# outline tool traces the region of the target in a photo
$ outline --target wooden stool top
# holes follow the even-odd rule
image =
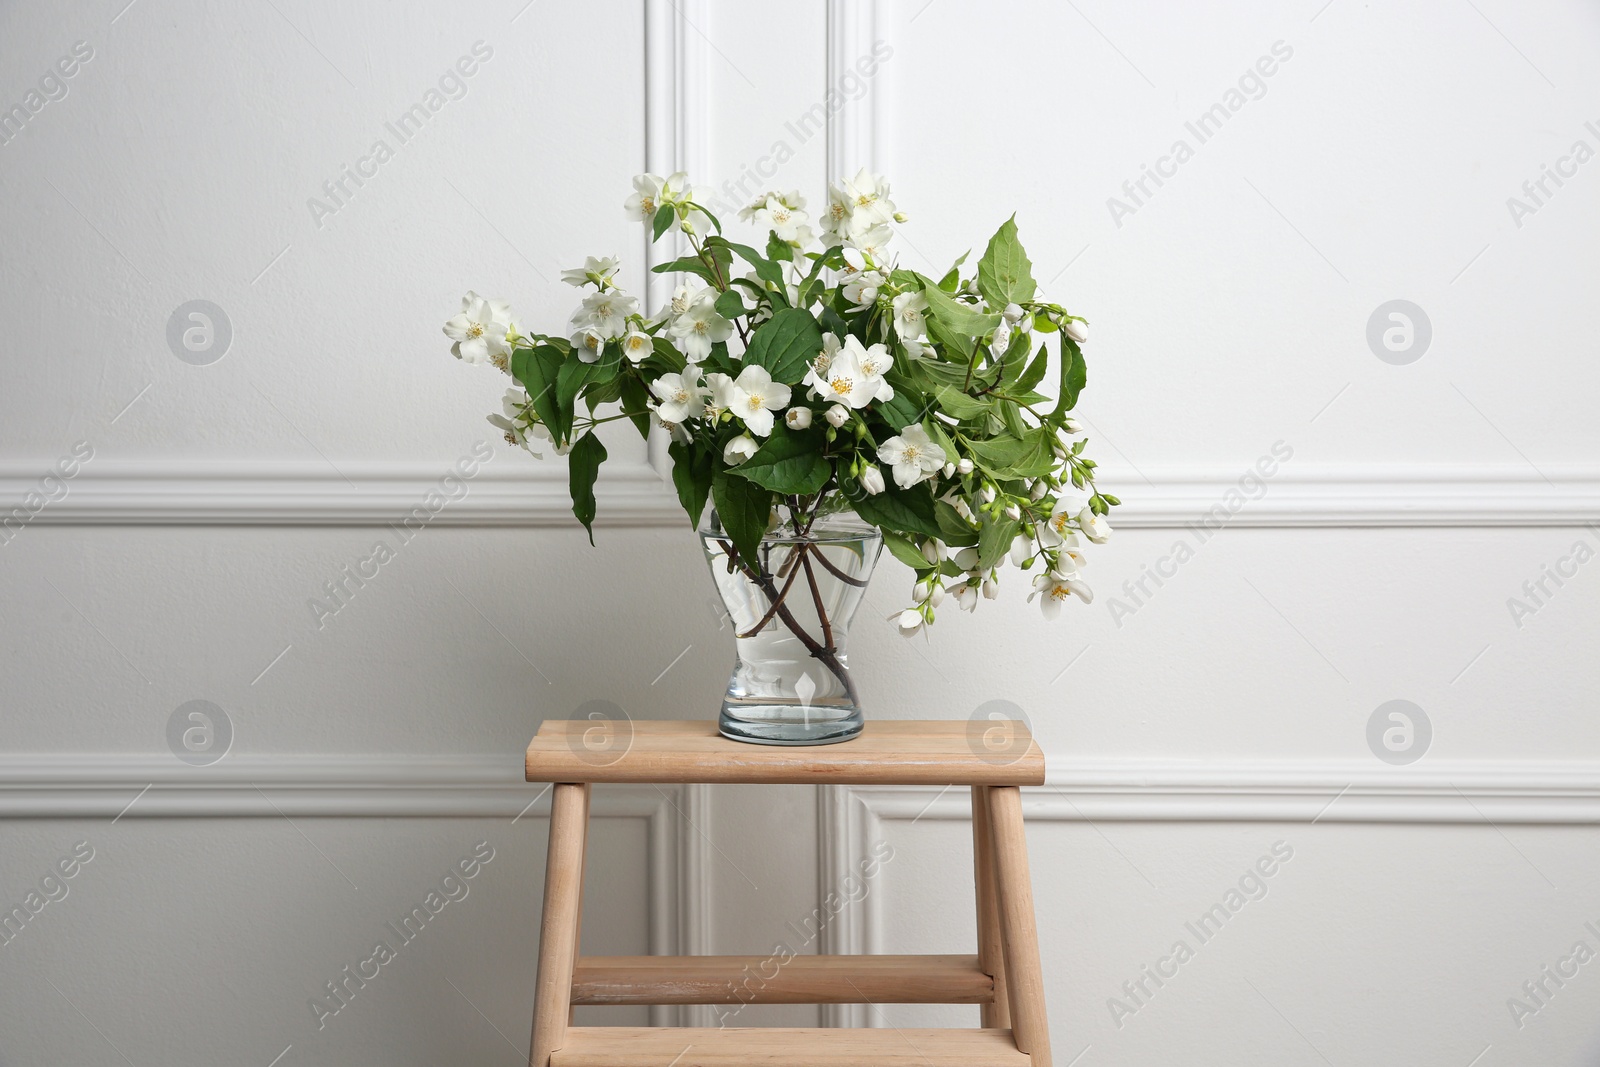
[[[1044,784],[1044,756],[1025,725],[1016,721],[868,721],[861,735],[847,742],[818,746],[771,746],[737,742],[721,737],[712,721],[674,721],[546,720],[526,752],[527,781],[569,783],[624,782],[647,783],[707,783],[965,785],[1015,786]]]

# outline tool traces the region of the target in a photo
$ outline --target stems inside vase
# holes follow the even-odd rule
[[[769,607],[758,622],[737,636],[741,638],[754,637],[776,618],[805,646],[811,656],[826,667],[840,681],[852,705],[859,705],[859,699],[849,671],[839,659],[834,632],[813,566],[813,561],[846,584],[862,588],[866,582],[846,574],[824,556],[817,542],[807,539],[794,542],[788,558],[779,566],[777,575],[770,573],[762,560],[743,560],[728,539],[719,539],[718,543],[727,556],[730,567],[735,566],[766,595]],[[785,499],[790,525],[798,536],[807,538],[821,511],[829,491],[827,487],[809,499],[792,496]],[[785,602],[803,572],[821,630],[820,637],[807,632]]]

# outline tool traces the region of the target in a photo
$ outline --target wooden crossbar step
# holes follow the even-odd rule
[[[994,1000],[994,979],[980,969],[977,955],[900,955],[832,956],[795,956],[784,962],[770,956],[644,956],[588,957],[578,959],[572,985],[573,1005],[786,1003],[876,1003],[987,1004]]]
[[[574,1027],[568,1030],[563,1045],[550,1054],[550,1067],[859,1067],[865,1063],[877,1067],[1030,1067],[1030,1057],[1017,1049],[1010,1029],[875,1029]]]

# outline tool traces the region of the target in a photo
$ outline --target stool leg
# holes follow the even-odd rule
[[[1013,1033],[1018,1049],[1031,1057],[1032,1067],[1050,1067],[1051,1059],[1041,967],[1031,888],[1027,846],[1018,787],[989,787],[987,796],[996,865],[996,884]]]
[[[585,817],[583,850],[579,874],[579,895],[576,915],[574,921],[574,930],[573,952],[574,964],[581,956],[581,933],[583,913],[583,888],[586,883],[587,857],[587,838],[588,822]],[[585,793],[584,801],[586,816],[592,802],[592,785],[587,783],[583,786]],[[570,1006],[568,1016],[568,1026],[575,1024],[576,1006]]]
[[[979,968],[994,978],[994,1001],[981,1006],[981,1025],[985,1028],[1007,1028],[1011,1026],[1005,976],[1005,961],[995,887],[995,863],[986,786],[972,786],[975,891],[976,898]]]
[[[564,1045],[571,1003],[571,989],[576,956],[590,789],[586,784],[554,784],[530,1057],[530,1067],[548,1067],[551,1053]]]

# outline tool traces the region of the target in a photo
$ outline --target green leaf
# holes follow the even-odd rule
[[[945,462],[953,463],[958,460],[959,454],[953,442],[945,432],[943,424],[937,419],[929,415],[921,420],[921,425],[932,441],[944,452]]]
[[[764,367],[775,381],[793,385],[805,376],[811,361],[822,349],[822,330],[810,313],[802,309],[784,308],[777,311],[772,318],[758,327],[744,356],[744,364]]]
[[[643,437],[648,437],[650,426],[649,405],[652,398],[642,380],[635,375],[626,375],[621,380],[621,399],[624,410],[630,413],[629,418]]]
[[[827,481],[831,472],[830,464],[822,454],[824,442],[820,429],[814,428],[801,431],[792,431],[779,421],[766,442],[751,456],[729,471],[775,492],[785,495],[808,495],[818,492]]]
[[[882,535],[883,543],[897,559],[918,571],[927,571],[930,566],[919,550],[907,539],[898,534],[885,531]]]
[[[794,249],[789,243],[779,238],[775,231],[770,231],[767,246],[767,257],[774,261],[793,261]]]
[[[653,240],[658,240],[671,225],[675,217],[675,210],[672,205],[663,203],[656,211],[653,221]]]
[[[673,462],[672,477],[679,500],[688,516],[692,527],[699,525],[712,484],[714,464],[711,454],[703,448],[689,444],[674,442],[668,446],[669,455]]]
[[[709,248],[725,248],[745,259],[754,269],[761,280],[777,286],[780,290],[784,288],[783,270],[778,264],[768,259],[749,246],[727,241],[720,237],[708,238],[704,245]]]
[[[998,520],[985,515],[979,534],[978,549],[978,566],[982,569],[986,570],[995,566],[1006,556],[1014,539],[1020,531],[1020,525],[1018,521],[1003,517]]]
[[[931,490],[924,484],[915,486],[909,490],[901,490],[891,482],[882,493],[875,495],[863,495],[852,500],[853,507],[859,517],[890,532],[920,534],[927,537],[943,538],[944,532],[938,523]]]
[[[1037,290],[1037,285],[1031,273],[1031,265],[1018,238],[1015,216],[1003,224],[990,241],[978,265],[978,288],[991,307],[1001,308],[1010,303],[1022,303],[1032,300]]]
[[[1031,391],[1038,385],[1048,371],[1048,357],[1047,344],[1042,341],[1039,351],[1014,383],[1015,388],[1022,391]]]
[[[559,437],[564,440],[570,437],[574,416],[575,400],[582,389],[600,374],[602,365],[600,361],[586,364],[574,356],[561,365],[557,378],[555,393],[558,422],[551,424],[559,430]]]
[[[672,273],[681,272],[694,274],[712,285],[719,285],[717,275],[703,259],[697,256],[686,256],[651,268],[652,273]],[[711,247],[706,252],[718,266],[725,277],[728,272],[728,268],[732,262],[732,255],[724,248]]]
[[[928,301],[930,317],[953,333],[969,337],[981,337],[991,332],[1002,321],[999,313],[983,313],[949,295],[924,278],[923,292]]]
[[[970,254],[970,250],[961,255],[939,282],[939,288],[948,293],[954,293],[959,287],[960,280],[959,269]]]
[[[1081,392],[1086,385],[1086,368],[1080,347],[1063,330],[1060,339],[1062,353],[1062,365],[1057,403],[1051,412],[1051,416],[1063,414],[1075,406]]]
[[[956,387],[940,384],[935,387],[934,393],[940,407],[948,414],[959,420],[975,418],[990,412],[994,402],[977,400]]]
[[[772,492],[748,479],[735,476],[730,469],[716,471],[712,481],[712,496],[722,525],[732,541],[742,561],[753,569],[760,567],[759,544],[768,527],[773,501]]]
[[[942,532],[941,537],[948,545],[964,547],[976,544],[978,540],[978,530],[960,515],[950,503],[936,499],[935,506],[936,521]]]
[[[720,294],[714,304],[716,312],[729,320],[744,316],[746,312],[742,299],[737,291],[731,289]]]
[[[594,544],[592,523],[596,515],[596,501],[593,490],[600,465],[607,457],[606,449],[591,429],[574,444],[568,456],[569,482],[574,514],[588,531],[590,542]]]
[[[928,403],[923,393],[913,387],[907,379],[891,372],[888,379],[896,394],[889,402],[877,401],[874,408],[890,426],[897,432],[922,420],[928,408]]]
[[[558,434],[561,425],[556,397],[556,382],[565,357],[555,346],[542,345],[532,349],[519,349],[513,352],[512,363],[513,376],[525,389],[542,423]]]

